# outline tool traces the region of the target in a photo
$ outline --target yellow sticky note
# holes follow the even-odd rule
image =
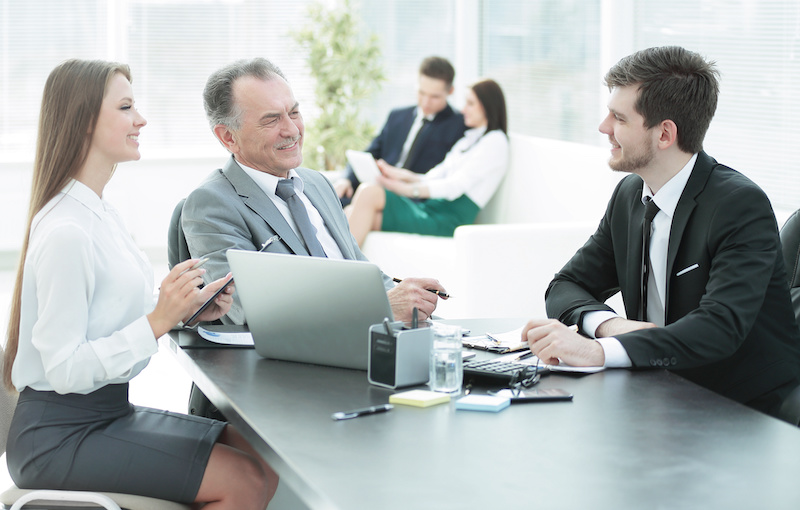
[[[427,407],[451,401],[450,400],[450,395],[433,391],[423,390],[412,390],[394,394],[389,397],[389,403],[396,404],[420,407]]]

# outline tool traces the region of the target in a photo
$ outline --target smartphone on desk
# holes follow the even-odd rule
[[[554,401],[571,401],[574,395],[563,389],[557,388],[528,388],[520,391],[516,393],[508,389],[497,392],[497,396],[505,396],[510,397],[512,404],[543,402]]]

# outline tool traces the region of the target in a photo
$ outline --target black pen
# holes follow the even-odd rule
[[[527,359],[533,356],[534,355],[532,351],[529,351],[515,358],[514,361],[519,361]]]
[[[395,407],[391,404],[383,404],[381,405],[373,406],[346,412],[337,412],[332,414],[332,420],[344,420],[379,413],[388,412]]]
[[[425,289],[437,295],[438,296],[448,299],[452,297],[448,294],[444,292],[434,289]],[[396,283],[400,283],[404,280],[395,277],[393,280]]]

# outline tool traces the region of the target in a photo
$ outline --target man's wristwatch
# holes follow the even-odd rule
[[[420,193],[419,186],[418,184],[414,184],[412,188],[412,197],[416,199],[417,199],[420,197]]]

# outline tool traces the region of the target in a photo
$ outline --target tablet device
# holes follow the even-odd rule
[[[351,150],[346,150],[346,156],[356,176],[361,183],[374,183],[376,179],[380,174],[380,171],[372,154],[367,152]]]
[[[206,310],[223,291],[233,282],[233,278],[231,278],[206,301],[203,304],[186,322],[184,326],[188,328],[193,327],[193,324],[198,317]]]

